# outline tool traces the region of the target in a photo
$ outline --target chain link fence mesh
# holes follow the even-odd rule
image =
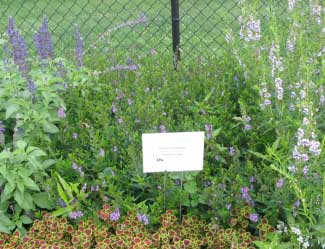
[[[160,0],[156,1],[148,0],[46,0],[40,1],[36,0],[0,0],[0,34],[5,35],[9,16],[14,17],[17,26],[28,43],[30,50],[33,49],[33,35],[38,29],[45,15],[49,18],[49,28],[52,34],[56,55],[66,55],[72,53],[75,45],[74,36],[75,25],[79,25],[84,41],[84,46],[87,51],[94,50],[101,52],[133,50],[147,52],[153,49],[160,51],[172,51],[172,41],[170,0]],[[204,54],[217,54],[225,49],[225,30],[229,28],[239,31],[239,25],[237,19],[241,12],[238,0],[216,0],[212,1],[196,0],[180,1],[180,21],[182,57]],[[287,1],[279,0],[279,7],[283,15],[287,7]],[[261,3],[261,14],[267,8],[268,0]]]

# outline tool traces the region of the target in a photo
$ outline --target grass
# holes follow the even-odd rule
[[[79,25],[84,38],[86,48],[96,40],[100,34],[128,20],[135,20],[143,13],[149,18],[147,23],[121,29],[112,33],[97,45],[104,52],[109,52],[113,49],[124,53],[131,49],[135,49],[148,52],[152,47],[156,50],[164,51],[171,48],[171,24],[170,1],[164,0],[155,1],[149,0],[90,0],[44,0],[40,1],[32,0],[0,0],[0,34],[4,34],[6,30],[8,17],[13,15],[19,28],[31,47],[33,40],[33,35],[39,27],[44,15],[49,16],[49,27],[52,33],[57,54],[72,54],[75,43],[73,34],[75,25]],[[213,54],[219,53],[224,46],[225,28],[239,28],[235,18],[240,14],[240,8],[235,0],[198,1],[190,0],[180,2],[181,28],[181,46],[184,54],[200,54],[209,52]]]

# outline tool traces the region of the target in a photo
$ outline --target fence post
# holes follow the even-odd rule
[[[172,27],[172,31],[173,49],[173,53],[174,65],[175,69],[177,69],[179,60],[180,60],[180,29],[179,6],[179,0],[171,0],[171,7]]]

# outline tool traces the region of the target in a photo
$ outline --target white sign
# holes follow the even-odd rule
[[[177,132],[173,133],[158,133],[142,134],[143,164],[143,169],[144,173],[153,172],[158,172],[197,171],[203,169],[204,143],[204,132]]]

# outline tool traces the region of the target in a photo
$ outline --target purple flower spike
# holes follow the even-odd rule
[[[75,31],[76,47],[75,51],[77,63],[78,68],[83,67],[83,40],[81,36],[80,29],[78,26]]]
[[[10,42],[13,43],[13,39],[15,34],[15,22],[13,18],[11,17],[9,17],[8,26],[7,32],[9,37]]]
[[[53,46],[50,33],[49,34],[48,27],[48,18],[45,16],[42,24],[39,30],[39,32],[34,35],[34,43],[37,50],[37,52],[39,56],[42,60],[45,60],[50,58],[54,58],[54,53]]]
[[[13,55],[15,64],[18,66],[20,72],[21,72],[22,76],[27,77],[28,73],[30,69],[29,64],[27,61],[28,56],[27,47],[25,41],[18,31],[15,31],[13,18],[9,18],[8,28],[7,32],[8,32],[9,39],[13,49]]]

